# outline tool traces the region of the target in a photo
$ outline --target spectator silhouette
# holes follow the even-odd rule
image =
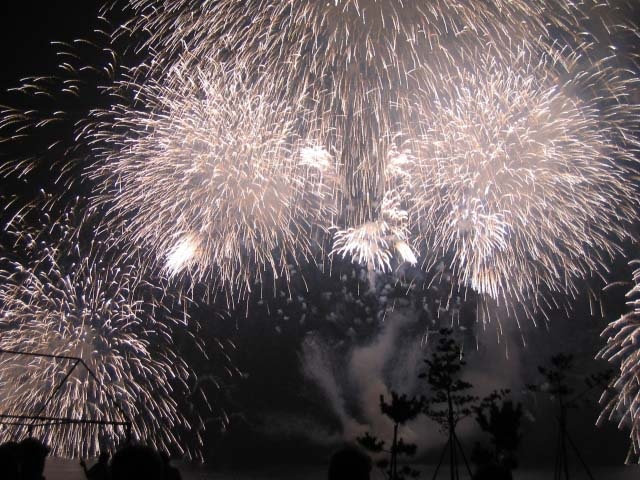
[[[37,439],[31,438],[27,438],[19,443],[21,458],[21,480],[43,480],[44,478],[43,474],[46,458],[49,452],[49,448]]]
[[[370,457],[357,448],[352,446],[345,446],[334,453],[331,457],[328,474],[328,480],[369,480],[370,476],[371,466],[372,466]]]
[[[499,465],[486,465],[479,468],[476,473],[473,477],[473,480],[512,480],[513,478],[510,470],[506,468]]]
[[[88,480],[110,480],[109,457],[109,453],[105,451],[100,453],[97,463],[93,465],[90,469],[87,469],[85,461],[81,458],[80,463],[84,471],[85,475]]]
[[[153,448],[142,445],[130,445],[122,448],[114,454],[111,464],[111,470],[112,480],[162,480],[164,473],[163,464],[162,460],[158,454]]]
[[[166,452],[162,451],[160,455],[163,461],[164,467],[164,480],[181,480],[181,475],[178,469],[170,465],[170,457]]]
[[[10,480],[20,480],[20,465],[21,461],[20,446],[15,442],[6,442],[0,446],[0,475],[3,479]]]

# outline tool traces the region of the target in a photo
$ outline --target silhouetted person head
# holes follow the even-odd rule
[[[511,480],[513,479],[512,475],[510,471],[504,467],[497,465],[485,465],[487,466],[480,467],[476,473],[473,477],[473,480]]]
[[[160,455],[164,464],[164,468],[165,480],[181,480],[181,475],[178,469],[174,467],[170,463],[171,459],[168,453],[164,451],[160,451]]]
[[[142,445],[130,445],[122,448],[114,454],[111,464],[111,472],[112,480],[162,480],[164,477],[164,466],[159,454],[153,448]]]
[[[20,470],[21,456],[19,444],[15,442],[6,442],[0,446],[0,475],[3,479],[12,480],[20,480]]]
[[[89,480],[109,480],[110,478],[109,453],[105,450],[100,452],[100,454],[96,463],[89,469],[87,469],[86,464],[82,459],[79,464],[81,465],[85,473],[86,478]]]
[[[107,464],[109,460],[110,455],[109,454],[107,451],[101,451],[98,458],[98,463],[101,464]]]
[[[334,453],[331,457],[328,474],[328,480],[369,480],[371,468],[371,458],[359,449],[353,446],[345,446]]]
[[[46,458],[49,452],[49,448],[40,441],[33,438],[27,438],[19,443],[21,458],[21,478],[24,480],[42,480],[44,469]]]

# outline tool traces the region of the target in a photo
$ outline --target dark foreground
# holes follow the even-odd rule
[[[184,480],[270,480],[274,479],[289,480],[326,480],[326,467],[291,468],[283,467],[279,469],[271,467],[262,471],[254,471],[241,473],[235,472],[214,472],[203,468],[199,468],[183,465],[177,465],[180,469]],[[76,462],[62,459],[49,458],[45,471],[46,480],[83,480],[82,470]],[[602,467],[592,469],[595,480],[640,480],[640,466],[634,465],[625,467]],[[553,480],[553,469],[519,469],[514,474],[514,480]],[[434,466],[421,466],[422,473],[421,478],[430,479],[433,474]],[[589,478],[583,471],[576,470],[571,473],[571,478],[579,480]],[[442,479],[449,479],[449,471],[441,469],[438,477]],[[371,480],[382,480],[383,476],[374,471]],[[467,479],[470,477],[461,474],[461,479]]]

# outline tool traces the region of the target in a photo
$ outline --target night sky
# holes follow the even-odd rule
[[[188,335],[175,331],[178,347],[192,364],[220,411],[211,414],[205,436],[205,458],[216,463],[243,463],[247,458],[278,463],[291,461],[294,446],[298,462],[321,462],[340,438],[340,422],[331,392],[344,400],[346,414],[362,420],[365,410],[377,407],[378,393],[364,389],[363,384],[382,376],[402,392],[403,382],[414,386],[416,378],[406,379],[418,359],[428,354],[430,347],[421,345],[425,334],[451,322],[451,312],[435,315],[446,300],[446,283],[406,295],[401,273],[380,278],[376,292],[367,291],[361,268],[337,260],[331,275],[306,266],[294,279],[291,296],[278,288],[261,299],[254,296],[229,313],[222,298],[191,313],[202,325],[196,332],[211,346],[216,338],[232,340],[237,348],[228,350],[231,362],[244,374],[226,375],[220,364],[226,362],[211,348],[213,363],[189,349]],[[454,296],[456,333],[468,355],[468,370],[464,376],[476,386],[478,395],[488,394],[493,388],[510,388],[531,414],[523,429],[525,435],[520,452],[523,465],[535,465],[542,459],[552,464],[554,451],[547,444],[554,431],[553,406],[546,400],[522,393],[526,384],[538,382],[537,368],[558,351],[575,355],[579,376],[607,367],[592,358],[604,344],[599,335],[605,325],[624,312],[624,294],[630,285],[626,284],[611,289],[602,296],[605,318],[590,315],[588,294],[584,292],[574,303],[568,319],[562,311],[552,312],[549,325],[540,319],[537,327],[525,318],[521,331],[507,319],[500,343],[496,340],[496,322],[484,328],[475,322],[477,303],[472,294]],[[94,0],[61,1],[21,0],[0,3],[0,58],[0,104],[11,104],[18,97],[6,91],[27,75],[55,75],[59,59],[52,41],[70,42],[75,39],[92,37],[92,31],[105,25],[95,19],[101,2]],[[596,391],[590,404],[572,413],[571,432],[590,464],[622,464],[628,447],[628,430],[618,431],[611,422],[597,429],[594,425],[598,412]],[[434,425],[424,421],[421,444],[427,461],[434,461],[444,441]],[[626,245],[628,258],[620,256],[606,275],[606,282],[629,281],[632,270],[625,264],[637,251],[633,245]],[[385,366],[360,367],[362,384],[345,377],[344,367],[356,358],[387,359]],[[9,192],[30,191],[33,186],[9,177],[1,180],[0,188]],[[477,435],[469,419],[461,435],[470,448]],[[97,99],[92,88],[86,96],[73,102],[72,109]],[[224,433],[216,416],[223,410],[232,418]],[[400,272],[424,282],[429,279],[408,268]],[[206,384],[213,377],[224,385],[222,392]],[[603,283],[594,278],[593,290],[599,292]],[[12,153],[0,150],[3,160]],[[307,293],[301,274],[310,286]]]
[[[2,45],[2,54],[4,63],[1,75],[3,89],[13,86],[22,76],[35,75],[49,75],[54,72],[59,63],[52,41],[70,42],[77,38],[83,38],[97,26],[96,16],[101,2],[95,1],[72,2],[64,1],[40,2],[33,0],[21,2],[4,2],[0,8],[3,27],[1,35]]]

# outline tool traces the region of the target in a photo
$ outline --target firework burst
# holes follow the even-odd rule
[[[100,244],[86,239],[69,215],[38,232],[31,231],[18,220],[8,228],[9,235],[15,239],[12,249],[3,254],[0,291],[0,349],[80,358],[96,377],[81,367],[74,368],[65,383],[60,383],[74,364],[68,360],[1,354],[0,359],[0,396],[5,415],[37,414],[50,417],[116,422],[131,421],[133,438],[149,442],[160,449],[182,448],[183,444],[178,432],[189,428],[174,399],[176,392],[185,391],[190,369],[171,349],[171,330],[168,324],[155,320],[169,305],[157,309],[154,288],[141,280],[141,272],[133,266],[111,261]],[[34,432],[51,445],[55,455],[91,457],[105,447],[113,448],[126,437],[123,427],[62,424],[42,428],[35,427]],[[0,433],[3,440],[27,434],[27,427],[3,427]],[[58,383],[61,388],[53,394]]]
[[[619,251],[619,242],[629,237],[628,229],[634,218],[636,205],[634,185],[629,181],[638,148],[633,132],[638,110],[629,100],[628,95],[637,82],[617,69],[599,65],[589,71],[578,66],[579,56],[559,54],[534,61],[527,50],[521,49],[508,64],[490,54],[483,53],[467,66],[458,67],[444,77],[442,90],[436,95],[423,95],[416,109],[422,125],[417,167],[412,170],[415,184],[410,223],[419,230],[419,242],[438,257],[452,258],[452,268],[463,284],[496,299],[537,302],[540,295],[551,292],[573,295],[577,290],[576,281],[606,268],[609,258]],[[606,105],[597,94],[602,84],[618,92],[618,96],[607,96]]]
[[[346,198],[352,202],[349,217],[351,226],[374,221],[381,201],[379,182],[383,175],[384,162],[390,146],[388,142],[402,125],[409,125],[407,102],[416,91],[439,91],[441,84],[441,69],[450,65],[466,61],[466,53],[480,44],[503,44],[524,40],[535,50],[547,50],[550,26],[561,32],[573,32],[580,12],[574,4],[556,0],[479,2],[464,0],[450,1],[384,0],[335,0],[331,1],[299,0],[224,0],[216,2],[129,0],[137,16],[121,30],[120,34],[143,33],[144,43],[154,53],[156,71],[165,69],[186,52],[191,55],[190,68],[206,68],[219,62],[229,65],[252,65],[251,79],[274,98],[303,99],[312,114],[307,121],[320,132],[320,144],[331,146],[341,163]]]
[[[146,58],[122,77],[114,65],[116,55],[108,48],[107,77],[121,79],[112,90],[117,104],[75,124],[74,141],[89,142],[100,163],[89,168],[88,178],[101,184],[94,205],[109,207],[105,230],[124,231],[119,240],[151,250],[152,263],[168,275],[215,283],[243,293],[266,280],[265,272],[287,279],[291,265],[313,257],[327,227],[339,223],[332,251],[387,270],[394,254],[414,262],[418,248],[429,253],[428,266],[435,256],[447,256],[461,283],[496,299],[535,299],[541,290],[573,295],[579,279],[603,268],[626,234],[632,194],[625,167],[637,152],[637,112],[629,93],[636,83],[602,53],[615,34],[632,31],[609,15],[618,3],[504,0],[494,2],[393,0],[264,0],[203,2],[194,0],[126,0],[135,15],[111,37],[114,52],[122,39],[143,42],[135,51]],[[389,185],[388,159],[396,142],[406,146],[408,188]],[[8,109],[0,129],[33,125],[35,119]],[[596,38],[600,33],[608,37],[599,45]]]
[[[342,180],[339,203],[344,209],[332,252],[351,256],[378,269],[389,269],[392,243],[411,260],[415,247],[454,257],[452,265],[462,283],[496,299],[536,299],[541,288],[562,294],[575,294],[577,280],[603,268],[620,239],[624,239],[632,208],[628,200],[634,193],[626,179],[627,165],[637,150],[633,125],[622,124],[638,116],[628,91],[636,85],[626,72],[603,59],[594,36],[580,33],[587,29],[608,30],[610,35],[628,28],[623,23],[606,20],[616,8],[608,3],[597,6],[552,0],[477,2],[347,0],[317,1],[223,0],[217,2],[129,0],[130,6],[140,15],[119,32],[140,32],[155,61],[151,68],[134,69],[133,78],[144,79],[161,71],[165,86],[180,86],[182,80],[165,75],[179,58],[186,72],[216,71],[220,64],[233,71],[240,69],[276,111],[295,120],[300,138],[311,137],[336,158]],[[399,140],[417,162],[405,168],[414,195],[396,200],[397,187],[388,183],[387,160]],[[173,259],[181,259],[186,250],[197,256],[210,251],[205,240],[190,230],[169,248]],[[391,223],[386,215],[395,209],[408,217]],[[221,276],[232,280],[237,269]],[[412,244],[408,231],[418,238]],[[593,227],[592,218],[603,219]]]
[[[99,165],[90,175],[101,182],[102,190],[95,200],[96,205],[106,204],[110,211],[109,225],[124,229],[126,241],[150,248],[161,267],[172,277],[186,270],[197,280],[207,279],[240,291],[248,291],[267,269],[279,276],[288,277],[289,264],[311,257],[313,232],[328,227],[333,219],[333,182],[336,177],[332,158],[327,151],[299,135],[295,121],[299,112],[296,106],[270,102],[257,90],[247,86],[241,71],[192,71],[179,62],[168,74],[169,78],[142,84],[122,83],[119,87],[135,93],[135,106],[117,105],[114,111],[101,113],[102,126],[91,138],[101,148]]]
[[[599,424],[607,418],[610,420],[619,419],[619,426],[627,425],[631,427],[630,437],[631,445],[627,459],[627,463],[634,458],[640,458],[640,377],[639,373],[640,365],[640,269],[636,269],[633,274],[634,287],[627,294],[628,301],[631,311],[612,323],[602,332],[601,336],[607,339],[607,345],[598,353],[598,357],[620,365],[620,373],[612,382],[609,389],[603,394],[601,400],[605,405],[598,421]]]

